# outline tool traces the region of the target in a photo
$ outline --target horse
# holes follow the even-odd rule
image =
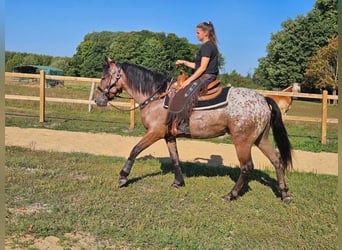
[[[189,120],[190,137],[196,139],[217,137],[229,133],[234,144],[240,165],[240,174],[232,189],[226,194],[222,196],[222,201],[232,201],[237,199],[247,177],[254,167],[251,154],[251,149],[253,145],[257,146],[270,161],[275,168],[279,190],[278,194],[283,202],[288,203],[292,200],[285,182],[285,171],[292,166],[292,150],[286,129],[283,123],[280,111],[276,103],[270,97],[265,97],[254,90],[246,88],[239,88],[231,87],[227,93],[228,104],[208,110],[193,110]],[[176,139],[184,135],[171,135],[170,126],[166,121],[168,111],[163,104],[166,94],[170,89],[171,82],[162,74],[144,67],[126,62],[116,62],[107,56],[105,63],[102,77],[97,87],[95,101],[98,106],[105,106],[123,91],[127,93],[139,104],[141,121],[146,129],[146,133],[132,149],[120,172],[118,183],[119,188],[129,185],[128,177],[137,156],[148,147],[160,139],[165,140],[173,166],[174,180],[171,186],[177,188],[185,186],[178,153]],[[279,153],[272,145],[268,137],[271,127]]]
[[[284,96],[268,94],[263,94],[266,96],[270,97],[276,102],[279,107],[281,111],[282,115],[286,115],[286,113],[291,109],[292,101],[293,103],[293,98],[289,96]],[[293,84],[286,88],[281,91],[284,92],[292,92],[296,93],[300,92],[300,84],[298,83],[293,83]]]

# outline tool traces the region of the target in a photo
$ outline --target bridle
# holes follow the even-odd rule
[[[116,88],[116,90],[114,94],[114,97],[125,98],[120,96],[119,97],[118,92],[119,94],[123,91],[121,89],[117,89],[116,86],[117,83],[121,77],[121,67],[116,67],[118,68],[117,70],[113,69],[112,68],[109,72],[110,78],[106,81],[110,83],[108,84],[106,84],[106,88],[104,89],[103,89],[99,86],[97,87],[98,91],[99,91],[110,100],[111,99],[109,95],[110,95],[110,91],[112,88]],[[136,109],[138,107],[136,107],[129,109],[123,109],[116,106],[109,102],[110,106],[111,106],[116,109],[123,112],[128,112]],[[114,74],[115,76],[115,81],[112,83],[111,84]],[[133,98],[129,98],[127,99],[131,99]]]
[[[118,70],[112,69],[110,70],[109,75],[110,73],[110,78],[108,79],[109,83],[110,84],[106,84],[106,88],[104,89],[102,89],[99,85],[97,88],[99,91],[109,99],[110,99],[109,97],[110,91],[112,88],[116,88],[116,85],[118,81],[121,77],[121,67],[118,67]],[[116,91],[114,94],[114,96],[117,96],[118,91],[120,93],[123,91],[116,89]],[[112,83],[111,84],[114,74],[115,76],[115,81]]]

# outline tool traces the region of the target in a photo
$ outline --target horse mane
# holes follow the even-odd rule
[[[168,81],[167,76],[149,69],[133,64],[127,62],[119,64],[122,69],[127,77],[128,85],[131,89],[137,90],[143,94],[150,95],[154,94],[156,91],[160,94],[166,91]]]

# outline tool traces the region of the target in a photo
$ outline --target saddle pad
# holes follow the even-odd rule
[[[217,108],[223,106],[227,104],[228,102],[227,98],[230,87],[225,87],[221,90],[223,91],[216,97],[212,99],[208,100],[198,101],[197,105],[194,108],[194,110],[205,110]],[[164,98],[164,102],[163,104],[164,108],[168,108],[169,100],[169,96],[167,96]],[[185,102],[183,100],[180,105],[183,106]],[[173,101],[178,101],[174,99]],[[186,90],[185,88],[184,93]]]

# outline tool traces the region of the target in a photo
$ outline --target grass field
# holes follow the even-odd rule
[[[7,213],[6,220],[6,238],[8,247],[27,249],[37,249],[32,246],[34,239],[42,238],[53,235],[59,238],[61,246],[65,249],[70,249],[79,241],[69,235],[83,235],[83,239],[93,239],[89,249],[337,249],[337,176],[311,174],[291,172],[285,176],[294,202],[284,205],[278,196],[275,172],[255,170],[249,177],[249,181],[243,189],[242,196],[236,201],[229,203],[221,201],[221,197],[231,189],[238,177],[239,169],[230,166],[220,167],[210,167],[204,164],[181,162],[187,186],[177,189],[170,188],[173,178],[170,162],[162,162],[153,157],[136,160],[130,179],[130,186],[121,189],[117,187],[117,176],[126,159],[115,157],[109,157],[72,153],[42,152],[15,147],[6,147],[6,177],[5,189]],[[87,105],[79,105],[47,103],[46,110],[47,122],[39,123],[39,104],[35,102],[5,100],[6,126],[42,128],[100,133],[105,132],[133,136],[141,136],[146,132],[137,117],[135,130],[129,130],[129,115],[110,108],[95,108],[89,114]],[[293,148],[303,150],[337,152],[337,124],[328,124],[327,145],[320,144],[320,124],[286,121],[286,125]],[[88,99],[90,86],[83,83],[66,83],[64,87],[46,89],[46,96],[53,97]],[[295,101],[289,115],[320,116],[320,103]],[[36,84],[23,84],[16,82],[6,82],[5,89],[7,94],[32,95],[39,96],[39,90]],[[337,118],[337,106],[328,105],[328,117]],[[228,135],[210,141],[231,143]]]
[[[40,152],[13,147],[6,147],[6,203],[8,214],[6,218],[6,236],[10,246],[29,249],[33,238],[42,238],[52,235],[58,237],[64,249],[69,249],[76,243],[75,239],[68,237],[67,233],[84,235],[85,238],[94,238],[94,245],[89,249],[323,249],[337,249],[337,176],[331,176],[290,172],[286,177],[294,202],[284,205],[278,197],[274,172],[256,170],[251,174],[240,198],[236,201],[229,203],[221,201],[220,197],[230,190],[237,178],[239,170],[231,167],[209,167],[203,164],[181,163],[187,185],[183,188],[177,189],[170,188],[173,178],[169,162],[161,162],[157,159],[151,158],[137,161],[131,176],[132,183],[127,187],[119,189],[116,185],[116,178],[125,159],[72,153]]]

